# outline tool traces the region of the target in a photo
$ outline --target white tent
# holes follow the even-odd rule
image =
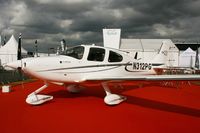
[[[196,52],[197,51],[193,51],[190,47],[184,51],[180,54],[179,61],[179,66],[182,67],[194,67],[195,66]]]
[[[17,59],[18,43],[13,35],[11,37],[5,45],[0,48],[0,65],[1,65],[5,64],[9,62],[16,61]],[[21,48],[22,55],[27,55],[27,51],[23,48]]]

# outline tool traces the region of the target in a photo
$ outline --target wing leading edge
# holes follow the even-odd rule
[[[111,81],[118,80],[134,80],[132,81],[136,80],[134,81],[139,80],[153,81],[166,80],[164,81],[176,80],[189,80],[187,81],[192,80],[200,80],[200,75],[142,75],[138,76],[134,76],[136,77],[131,76],[123,77],[113,77],[99,78],[101,77],[97,78],[99,77],[95,78],[88,78],[84,80],[89,81],[97,81],[101,80],[104,81],[113,80]]]

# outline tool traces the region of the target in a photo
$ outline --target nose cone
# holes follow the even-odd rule
[[[21,69],[22,65],[21,60],[18,60],[13,62],[7,63],[8,64],[4,65],[4,69],[8,70],[9,69]]]

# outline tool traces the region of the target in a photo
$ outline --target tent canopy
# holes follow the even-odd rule
[[[18,48],[18,43],[15,38],[13,34],[11,37],[5,45],[0,48],[0,54],[3,54],[1,53],[6,54],[17,54]],[[22,55],[23,54],[27,54],[27,51],[23,48],[21,48]]]
[[[189,47],[187,49],[180,54],[180,56],[190,56],[188,57],[192,56],[196,56],[196,52]]]
[[[12,35],[10,39],[8,41],[4,46],[0,47],[0,65],[2,65],[9,62],[16,61],[17,59],[18,43],[13,35]],[[27,55],[27,51],[23,48],[21,48],[22,55]]]

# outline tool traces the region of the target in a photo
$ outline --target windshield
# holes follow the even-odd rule
[[[72,57],[78,59],[82,59],[84,52],[84,47],[83,46],[80,46],[76,47],[70,48],[61,53],[61,55],[64,55]]]

